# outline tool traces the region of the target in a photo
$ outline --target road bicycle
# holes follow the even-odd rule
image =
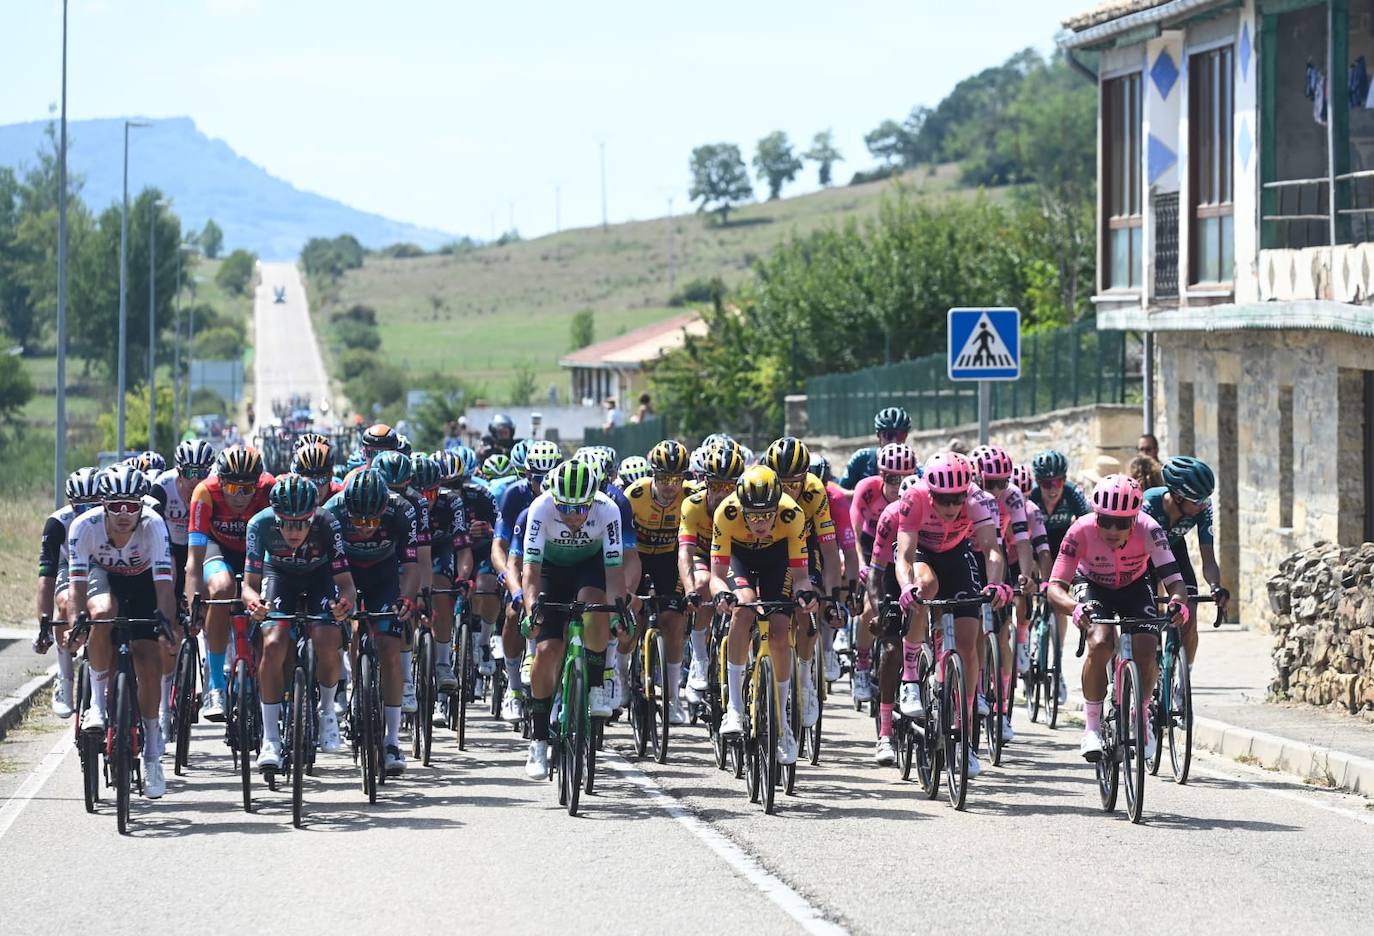
[[[750,803],[762,803],[765,813],[772,814],[775,809],[775,792],[781,781],[790,795],[795,789],[795,764],[781,765],[778,756],[778,743],[785,718],[791,725],[800,720],[789,714],[798,710],[794,684],[788,712],[783,710],[777,687],[775,664],[770,647],[770,616],[777,614],[792,615],[798,603],[791,599],[782,601],[739,602],[736,607],[751,609],[757,613],[752,636],[750,657],[744,677],[743,690],[745,708],[742,733],[737,754],[737,763],[742,763]],[[789,645],[793,645],[790,622],[784,625],[789,631]],[[796,680],[796,665],[788,679]]]
[[[368,612],[360,598],[360,607],[349,618],[360,623],[360,628],[352,694],[349,701],[348,737],[354,762],[360,769],[363,791],[370,803],[375,803],[379,787],[385,784],[385,738],[381,689],[380,660],[370,622],[394,617],[395,611]]]
[[[1148,763],[1150,775],[1157,775],[1162,759],[1161,754],[1167,739],[1171,769],[1176,783],[1185,784],[1189,776],[1193,743],[1194,715],[1191,687],[1190,663],[1177,627],[1169,623],[1159,650],[1159,673],[1152,698],[1150,711],[1157,742],[1155,755]],[[1217,595],[1199,595],[1196,588],[1189,587],[1190,603],[1215,603]],[[1212,627],[1219,627],[1222,621],[1222,613],[1219,607]]]
[[[629,716],[637,757],[651,752],[656,762],[662,764],[667,761],[670,722],[669,711],[672,696],[667,682],[666,637],[658,623],[661,611],[677,610],[678,600],[676,596],[666,597],[651,594],[640,596],[645,617],[645,625],[635,644],[629,691]]]
[[[1062,676],[1062,640],[1059,634],[1056,615],[1043,595],[1035,595],[1028,599],[1034,603],[1030,616],[1033,623],[1030,636],[1030,667],[1022,676],[1029,715],[1032,722],[1040,722],[1041,712],[1045,714],[1045,724],[1052,729],[1056,728],[1059,709],[1059,687]]]
[[[216,606],[227,606],[230,610],[230,632],[226,659],[231,669],[225,703],[225,739],[240,779],[243,809],[250,813],[252,808],[252,763],[261,746],[262,732],[259,683],[257,678],[259,634],[257,626],[247,613],[240,597],[221,599],[209,599],[198,595],[192,600],[191,619],[200,622],[203,610]],[[235,584],[241,589],[241,575]]]

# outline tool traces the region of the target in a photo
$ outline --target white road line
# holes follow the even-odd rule
[[[11,795],[0,810],[0,838],[1,840],[17,819],[24,808],[34,797],[57,769],[72,746],[72,735],[69,727],[61,731],[58,741],[15,793]]]
[[[662,789],[652,778],[617,754],[608,751],[604,763],[621,773],[638,786],[673,819],[683,826],[747,880],[761,893],[791,917],[808,933],[836,936],[849,933],[845,928],[826,919],[819,910],[785,882],[764,868],[761,863],[723,835],[695,816],[685,805]]]
[[[1235,774],[1206,767],[1195,765],[1194,769],[1213,778],[1243,782],[1248,788],[1280,798],[1303,804],[1312,808],[1333,813],[1367,825],[1374,825],[1374,813],[1361,813],[1318,801],[1319,793],[1315,791],[1311,793],[1300,793],[1295,790],[1282,789],[1275,785],[1279,779],[1265,774],[1257,774],[1255,780],[1261,782],[1252,782]],[[1233,768],[1240,773],[1249,773],[1253,768],[1238,764]]]

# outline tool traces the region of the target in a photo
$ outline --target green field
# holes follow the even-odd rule
[[[752,263],[789,235],[803,235],[824,225],[873,216],[893,182],[888,180],[748,206],[732,213],[727,227],[693,214],[613,225],[607,230],[584,228],[461,255],[392,259],[369,256],[361,269],[348,272],[340,285],[337,308],[361,303],[377,310],[385,353],[416,374],[436,370],[482,382],[498,401],[504,398],[512,366],[525,358],[535,367],[540,395],[551,382],[565,395],[568,381],[556,362],[567,350],[570,315],[583,308],[595,309],[597,342],[683,311],[667,307],[670,296],[688,282],[718,277],[733,286],[746,276]],[[902,180],[917,194],[934,196],[957,191],[957,166],[908,173]],[[670,283],[670,239],[674,274]],[[325,339],[328,325],[319,327]]]

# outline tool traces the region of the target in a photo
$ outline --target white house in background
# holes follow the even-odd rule
[[[1374,155],[1374,0],[1112,0],[1067,21],[1060,46],[1099,76],[1099,209],[1097,326],[1145,332],[1153,350],[1156,427],[1164,454],[1193,453],[1217,468],[1218,547],[1226,584],[1239,595],[1241,621],[1259,624],[1267,610],[1265,583],[1285,554],[1322,538],[1350,545],[1374,536]]]
[[[687,334],[700,336],[706,334],[707,326],[696,311],[691,311],[630,331],[623,335],[593,344],[565,355],[558,363],[569,371],[571,402],[599,406],[609,397],[615,398],[623,412],[634,412],[634,401],[647,386],[646,366],[666,352],[683,346]]]

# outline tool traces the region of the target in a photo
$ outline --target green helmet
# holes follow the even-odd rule
[[[1032,469],[1037,480],[1045,480],[1051,478],[1066,476],[1068,468],[1068,462],[1066,457],[1063,453],[1056,450],[1047,450],[1036,454],[1032,460]]]
[[[481,467],[480,473],[483,478],[490,480],[514,475],[516,471],[509,456],[501,453],[496,453],[484,460]]]
[[[373,468],[359,470],[348,478],[343,492],[344,504],[350,515],[361,518],[370,518],[379,516],[386,510],[390,496],[390,491],[380,473]]]
[[[1175,495],[1196,503],[1207,500],[1215,490],[1215,477],[1211,468],[1201,460],[1188,456],[1174,456],[1165,463],[1162,470],[1163,479],[1168,490]]]
[[[523,473],[526,468],[527,456],[531,442],[528,440],[523,439],[516,442],[512,447],[510,451],[510,461],[516,473]]]
[[[422,454],[416,454],[411,457],[412,467],[412,483],[417,490],[428,491],[438,487],[441,482],[441,471],[439,463],[435,458]]]
[[[318,488],[314,483],[299,474],[290,473],[278,477],[271,488],[269,498],[272,509],[283,516],[295,518],[311,515],[318,507]]]
[[[580,460],[571,460],[562,463],[550,474],[545,486],[557,504],[568,506],[580,506],[592,503],[596,495],[598,482],[592,465]]]
[[[403,489],[412,481],[413,467],[410,457],[402,454],[398,451],[378,453],[374,458],[372,466],[381,476],[389,487]]]

